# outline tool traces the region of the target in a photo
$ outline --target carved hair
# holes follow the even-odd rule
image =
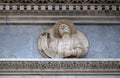
[[[56,38],[60,38],[59,27],[60,26],[63,24],[65,24],[69,26],[71,30],[71,35],[76,34],[77,34],[77,31],[74,24],[69,20],[61,20],[57,22],[54,26],[54,30],[52,31],[54,31],[54,35]]]

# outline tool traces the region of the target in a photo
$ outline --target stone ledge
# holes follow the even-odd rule
[[[48,24],[52,23],[52,24],[57,22],[58,20],[63,19],[68,19],[72,21],[74,22],[72,23],[79,24],[120,24],[120,17],[118,16],[8,16],[6,17],[0,16],[0,24]]]
[[[4,60],[6,59],[2,60],[1,58],[0,63],[0,75],[17,75],[15,74],[24,75],[56,75],[54,74],[63,75],[67,75],[65,74],[71,75],[75,74],[78,75],[82,74],[80,75],[84,74],[82,75],[89,74],[96,74],[100,75],[98,74],[107,75],[120,75],[120,59],[100,59],[102,60],[98,59],[39,59],[33,60],[29,59],[29,60],[22,59],[14,60],[16,59],[12,59]]]

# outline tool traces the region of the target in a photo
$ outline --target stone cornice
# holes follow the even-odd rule
[[[77,74],[95,74],[112,75],[120,75],[120,60],[118,59],[114,60],[113,58],[113,60],[109,60],[109,59],[104,60],[96,59],[98,60],[92,59],[88,59],[90,60],[84,59],[47,59],[31,60],[27,60],[23,59],[25,60],[0,60],[0,75],[13,75],[17,74],[24,75],[31,75],[29,74],[36,75],[54,75],[56,74],[61,75],[59,74],[63,75],[70,74],[68,75]]]
[[[56,21],[56,19],[66,19],[66,17],[69,17],[69,20],[71,20],[78,23],[83,24],[120,24],[120,17],[119,19],[120,13],[120,0],[0,0],[0,24],[29,24],[34,23],[32,24],[49,23],[55,23]],[[89,16],[88,17],[88,18],[85,17]],[[37,17],[39,18],[34,18]],[[103,17],[102,19],[100,18]],[[98,19],[93,19],[96,18]],[[90,17],[91,15],[91,19]],[[104,19],[105,17],[105,21]],[[31,21],[32,19],[32,23]],[[59,18],[56,18],[57,17]],[[82,21],[84,22],[81,22]]]
[[[120,24],[120,16],[114,17],[116,16],[19,16],[15,15],[17,16],[12,15],[11,16],[5,17],[6,16],[2,16],[0,17],[1,19],[0,24],[31,24],[29,25],[38,24],[54,24],[61,19],[68,19],[72,21],[73,23],[78,24]]]

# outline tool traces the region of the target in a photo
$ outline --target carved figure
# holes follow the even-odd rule
[[[45,57],[56,58],[69,58],[82,57],[87,53],[89,45],[88,41],[85,35],[81,32],[76,29],[73,23],[69,20],[59,20],[61,21],[57,21],[59,22],[55,24],[54,27],[45,31],[41,34],[39,39],[38,42],[38,47],[40,51],[40,53],[44,55]]]

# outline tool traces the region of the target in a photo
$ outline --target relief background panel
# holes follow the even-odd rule
[[[0,58],[9,58],[26,59],[36,59],[43,58],[40,54],[38,49],[37,46],[37,41],[41,32],[52,27],[54,25],[52,24],[48,25],[48,24],[44,25],[0,25]],[[120,43],[120,25],[76,25],[77,29],[78,29],[86,34],[88,38],[90,45],[89,51],[85,58],[120,58],[120,47],[119,49]]]

